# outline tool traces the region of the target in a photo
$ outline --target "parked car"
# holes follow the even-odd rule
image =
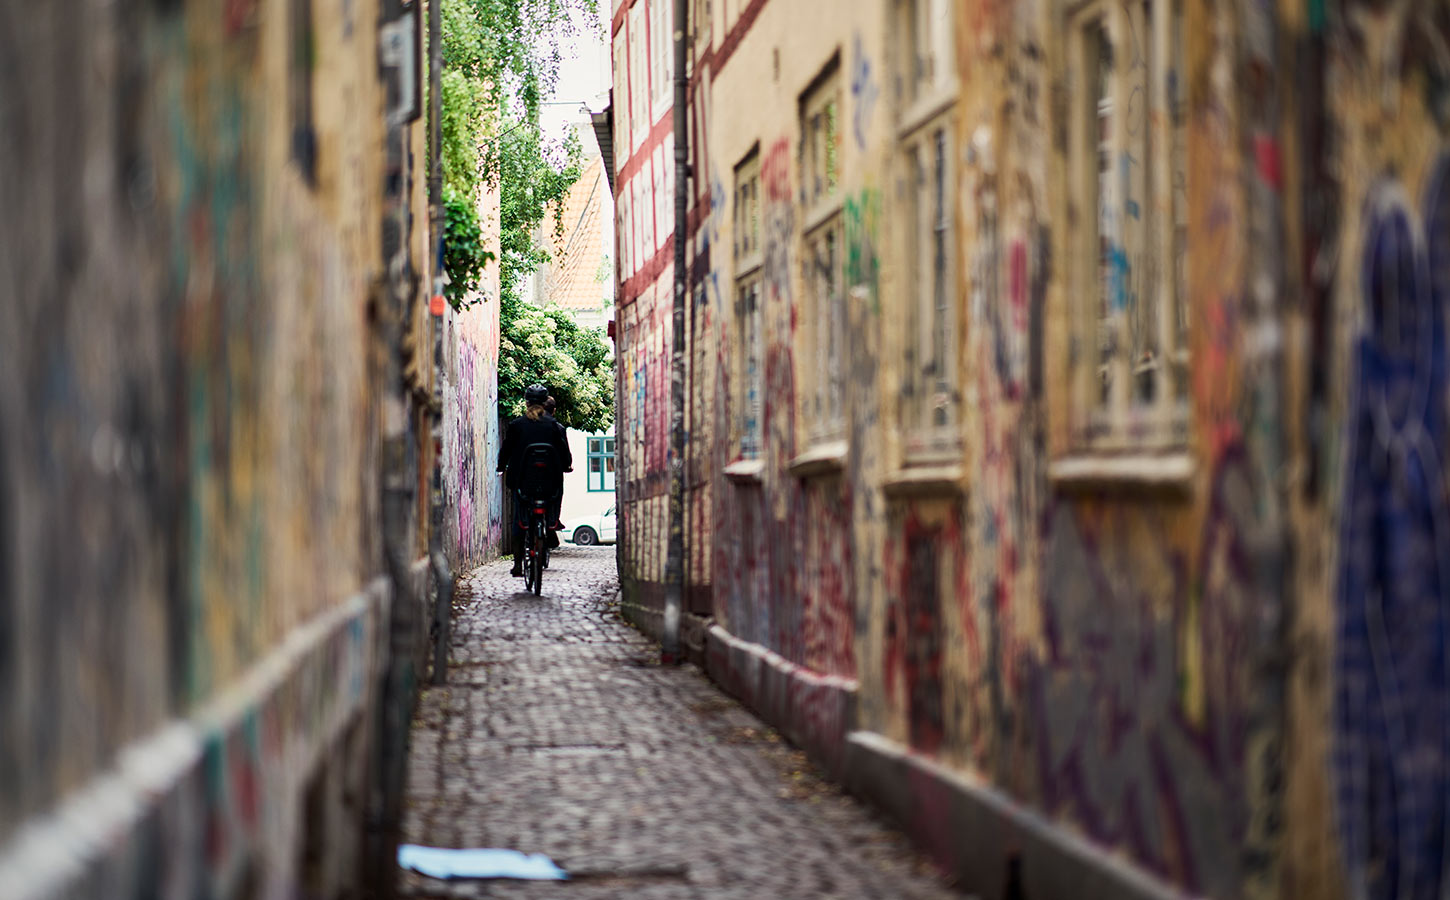
[[[564,523],[565,527],[560,534],[562,540],[585,546],[615,542],[617,537],[615,507],[612,506],[601,514],[575,518]]]

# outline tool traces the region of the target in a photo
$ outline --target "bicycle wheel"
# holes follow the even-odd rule
[[[547,543],[544,534],[544,524],[542,518],[535,516],[534,527],[532,534],[534,550],[532,562],[533,568],[533,591],[536,596],[541,594],[544,554],[547,549]]]
[[[525,545],[523,565],[525,589],[526,593],[533,590],[533,546],[526,533],[525,538]]]
[[[533,563],[535,547],[532,537],[532,520],[529,520],[529,526],[519,538],[524,542],[523,565],[525,588],[525,594],[534,590],[534,568]]]

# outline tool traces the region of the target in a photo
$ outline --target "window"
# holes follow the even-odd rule
[[[915,111],[924,105],[934,103],[950,93],[956,81],[952,48],[951,0],[898,0],[897,16],[899,66],[897,82],[897,91],[904,109]],[[907,118],[914,118],[910,111]]]
[[[656,118],[669,106],[673,73],[673,36],[671,26],[673,0],[650,0],[650,22],[652,98],[652,116]]]
[[[645,35],[644,4],[637,4],[630,9],[628,28],[630,85],[629,112],[632,146],[637,147],[649,130],[648,70],[647,49]]]
[[[674,134],[666,134],[659,152],[657,168],[659,176],[660,211],[658,219],[659,244],[663,247],[666,241],[674,233],[674,186],[675,182],[674,161]]]
[[[762,255],[759,214],[760,162],[757,148],[736,168],[733,213],[735,280],[735,321],[738,338],[736,350],[738,413],[736,429],[741,459],[757,459],[761,454],[763,377],[762,290]]]
[[[711,0],[695,0],[694,11],[691,21],[695,28],[695,34],[694,39],[702,46],[708,46],[711,40],[713,11]]]
[[[907,231],[907,281],[909,293],[906,350],[908,388],[902,401],[909,457],[951,452],[958,442],[955,430],[957,415],[954,281],[951,270],[953,233],[948,123],[939,117],[904,142],[908,218]]]
[[[844,337],[843,243],[840,180],[841,131],[839,127],[840,85],[837,62],[833,60],[814,86],[801,98],[800,111],[802,199],[805,209],[805,284],[808,294],[807,324],[800,332],[810,344],[804,355],[813,365],[808,390],[801,393],[808,440],[815,442],[838,440],[844,436],[843,382],[842,362]]]
[[[648,198],[642,197],[645,176],[647,178],[647,169],[636,173],[630,182],[631,198],[631,255],[636,271],[647,263],[652,251],[644,242],[643,222],[647,218],[652,218],[652,212],[645,202]]]
[[[642,194],[647,195],[640,198],[644,201],[639,207],[642,230],[642,247],[641,260],[647,260],[653,257],[658,248],[656,241],[655,221],[658,210],[658,170],[654,163],[656,159],[652,157],[644,159],[644,164],[637,177],[637,183]]]
[[[1169,79],[1167,61],[1181,58],[1181,2],[1169,0],[1109,4],[1100,0],[1084,8],[1074,23],[1073,58],[1078,88],[1072,132],[1073,194],[1081,227],[1074,256],[1074,341],[1070,358],[1075,399],[1073,437],[1080,446],[1104,450],[1182,446],[1188,437],[1188,361],[1184,266],[1186,227],[1185,119],[1176,79]]]
[[[633,274],[632,265],[632,258],[629,245],[629,193],[627,189],[620,191],[617,203],[616,214],[617,218],[616,233],[616,242],[618,247],[619,265],[619,281],[625,281]]]
[[[897,43],[899,109],[899,194],[905,214],[903,236],[907,298],[903,342],[906,382],[900,409],[907,462],[956,458],[960,443],[957,338],[957,297],[955,277],[954,170],[951,157],[952,114],[957,82],[951,50],[951,0],[898,0]]]
[[[615,474],[615,438],[612,436],[588,437],[587,448],[587,491],[592,492],[614,492],[616,483]]]
[[[622,281],[626,280],[630,275],[626,230],[628,197],[622,192],[616,201],[615,219],[615,235],[617,266],[617,280]]]
[[[630,104],[628,74],[629,70],[629,61],[626,29],[622,26],[614,36],[612,59],[613,88],[612,103],[614,107],[614,146],[618,148],[621,166],[626,155],[623,151],[629,146],[630,124],[629,112],[633,109]]]

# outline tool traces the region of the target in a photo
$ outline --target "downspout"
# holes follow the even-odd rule
[[[692,255],[691,270],[688,275],[688,327],[686,333],[686,436],[691,435],[698,411],[695,402],[694,391],[696,375],[695,345],[698,299],[696,283],[692,266],[700,261],[697,252]],[[687,453],[684,461],[685,531],[682,584],[682,608],[687,611],[691,609],[689,592],[692,587],[690,564],[694,558],[693,551],[694,542],[697,537],[689,526],[693,520],[692,513],[699,501],[698,492],[691,487],[695,470]],[[696,64],[693,36],[686,38],[691,74]],[[683,644],[690,650],[698,653],[703,660],[704,644],[697,647],[689,641],[687,636]],[[685,186],[692,189],[685,192],[690,202],[694,200],[693,188],[687,179]],[[686,133],[688,136],[688,120],[691,110],[686,109]],[[687,78],[687,105],[690,92]],[[689,27],[681,31],[691,36]],[[685,226],[688,230],[688,215]]]
[[[453,581],[453,576],[442,548],[443,502],[441,445],[442,437],[442,391],[445,378],[443,344],[443,309],[434,304],[432,317],[434,344],[435,389],[432,401],[433,439],[432,491],[430,501],[429,554],[435,580],[432,683],[437,686],[446,683]],[[441,0],[429,0],[430,170],[429,192],[431,229],[437,251],[430,262],[434,294],[441,294],[442,263],[444,242],[441,188],[442,176],[441,153]]]
[[[407,426],[410,410],[404,383],[404,333],[419,283],[408,252],[411,229],[409,204],[414,173],[408,161],[408,123],[389,118],[386,134],[386,170],[381,241],[385,272],[374,285],[376,339],[381,350],[381,380],[380,513],[383,562],[391,588],[381,652],[385,655],[377,683],[378,699],[374,709],[372,758],[364,840],[365,851],[363,896],[384,900],[394,896],[397,846],[400,840],[409,731],[415,700],[414,662],[420,622],[416,621],[410,561],[411,527],[415,498],[414,460]],[[417,56],[407,60],[414,68],[409,79],[401,74],[399,61],[381,57],[380,74],[392,102],[399,102],[404,84],[417,84]],[[406,16],[414,16],[414,36],[421,28],[418,6],[405,8],[398,0],[385,0],[379,15],[382,27],[395,26]]]
[[[686,247],[689,172],[688,161],[686,43],[688,0],[673,0],[674,99],[673,118],[675,169],[674,285],[672,325],[670,490],[669,501],[669,539],[666,564],[665,599],[661,638],[663,663],[679,663],[679,631],[684,590],[684,560],[685,338],[687,288]]]

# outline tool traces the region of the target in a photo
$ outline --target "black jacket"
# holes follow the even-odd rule
[[[498,472],[506,472],[506,484],[511,488],[517,488],[525,449],[535,443],[546,443],[555,446],[562,469],[556,474],[558,489],[562,489],[562,470],[572,468],[572,458],[563,428],[550,417],[542,417],[537,420],[520,417],[510,422],[506,428],[499,455]]]

